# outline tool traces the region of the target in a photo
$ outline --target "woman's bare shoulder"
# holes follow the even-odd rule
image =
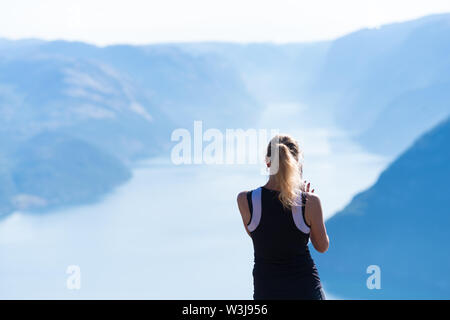
[[[243,191],[239,193],[238,192],[237,201],[239,204],[243,204],[246,203],[247,199],[247,195],[248,191]]]
[[[306,202],[305,206],[306,212],[306,219],[308,220],[308,224],[311,224],[311,220],[318,217],[322,216],[322,207],[319,195],[318,195],[314,193],[306,192]]]
[[[308,205],[308,201],[311,205],[320,205],[320,198],[318,194],[309,192],[305,192],[306,196],[306,200]]]

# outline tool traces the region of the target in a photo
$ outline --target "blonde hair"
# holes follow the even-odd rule
[[[270,174],[273,175],[280,189],[279,198],[284,207],[290,208],[295,205],[301,205],[301,201],[299,199],[301,192],[304,188],[304,185],[302,179],[302,154],[299,149],[298,143],[290,135],[276,135],[270,142],[267,149],[266,160],[270,162]]]

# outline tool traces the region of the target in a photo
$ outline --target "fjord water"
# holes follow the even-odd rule
[[[389,290],[378,292],[386,298],[449,296],[442,285],[447,251],[438,246],[446,243],[446,179],[448,134],[434,141],[435,135],[420,145],[431,146],[426,155],[421,148],[413,148],[406,161],[394,161],[373,185],[381,170],[409,147],[414,140],[448,116],[450,84],[449,46],[450,14],[441,14],[373,29],[360,30],[331,41],[289,45],[205,43],[140,46],[120,45],[101,48],[86,44],[61,41],[12,41],[0,39],[0,186],[0,298],[251,298],[252,243],[244,232],[235,201],[237,192],[257,187],[265,181],[258,166],[174,166],[163,151],[170,141],[170,131],[177,127],[191,127],[193,120],[203,120],[205,128],[234,128],[279,129],[298,138],[305,155],[304,177],[312,182],[321,198],[326,217],[340,211],[328,224],[332,243],[329,252],[316,258],[325,278],[340,280],[324,288],[339,298],[366,295],[366,265],[386,261],[387,280],[392,270],[402,274],[384,283],[401,290],[394,295],[385,295]],[[48,200],[57,207],[85,203],[117,186],[129,176],[129,166],[137,157],[157,157],[167,159],[159,162],[154,159],[134,169],[132,179],[94,204],[37,213],[13,211]],[[432,212],[437,219],[421,219],[428,209],[414,206],[424,186],[431,186],[437,209]],[[81,290],[68,290],[66,270],[71,264],[81,267]],[[426,242],[410,230],[417,230],[431,245],[422,251],[428,256],[412,267],[411,261]],[[378,253],[383,258],[360,261],[351,247],[361,253]],[[391,208],[378,215],[379,199],[387,200]],[[366,230],[374,226],[378,236],[369,239]],[[396,217],[396,223],[386,224],[384,217]],[[353,279],[358,291],[352,292],[348,279]],[[400,242],[402,250],[385,250]],[[429,277],[429,265],[433,265],[432,282]],[[421,287],[415,280],[424,275]],[[425,220],[433,228],[423,229]],[[334,271],[351,273],[350,278]]]
[[[190,299],[252,299],[252,243],[244,230],[236,204],[236,196],[239,191],[252,189],[264,183],[266,177],[260,173],[260,165],[173,165],[167,157],[160,159],[151,159],[134,168],[132,179],[95,204],[70,208],[37,215],[25,212],[15,212],[0,222],[0,298],[61,298]],[[343,135],[317,128],[305,132],[305,178],[311,180],[322,200],[327,218],[346,204],[355,193],[371,185],[386,164],[387,159],[364,153]],[[69,276],[66,272],[69,265],[78,265],[81,271],[81,289],[69,290],[65,284]],[[330,292],[334,296],[339,296],[339,292]]]

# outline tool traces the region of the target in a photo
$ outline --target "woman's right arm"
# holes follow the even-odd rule
[[[244,226],[245,229],[248,235],[251,236],[247,226],[250,221],[251,217],[251,216],[247,199],[247,190],[243,192],[239,193],[237,199],[238,206],[242,219]]]
[[[320,198],[316,195],[312,193],[307,193],[306,201],[305,214],[305,218],[310,226],[310,238],[313,245],[316,250],[322,253],[326,252],[329,247],[329,238],[327,234],[326,229],[324,222]]]

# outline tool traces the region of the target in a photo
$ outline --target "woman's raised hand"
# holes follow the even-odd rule
[[[314,189],[313,188],[310,192],[311,185],[309,184],[311,183],[306,180],[304,180],[305,187],[305,191],[308,192],[314,193]]]

